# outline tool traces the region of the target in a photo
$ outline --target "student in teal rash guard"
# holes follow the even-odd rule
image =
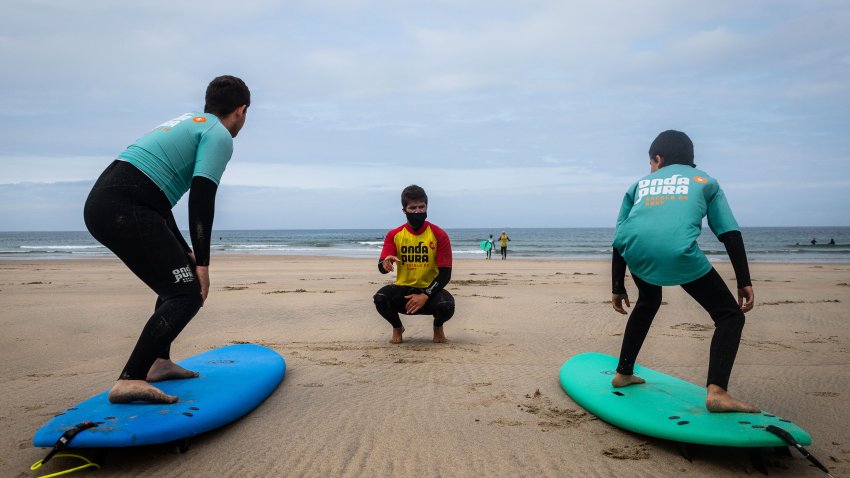
[[[641,347],[661,303],[661,286],[679,285],[708,312],[716,325],[710,348],[706,408],[712,412],[760,412],[758,408],[733,398],[727,391],[732,368],[737,352],[745,319],[743,314],[753,308],[754,298],[742,236],[724,194],[717,181],[694,166],[693,144],[685,133],[671,130],[660,133],[649,148],[651,174],[639,180],[628,189],[622,203],[613,242],[612,279],[612,306],[618,313],[626,314],[622,304],[631,305],[623,282],[627,265],[639,292],[638,299],[626,325],[617,372],[612,382],[613,387],[623,387],[646,382],[633,374],[633,368]],[[697,244],[705,216],[712,231],[725,246],[736,275],[738,295],[737,302],[718,273],[711,265]]]
[[[117,381],[107,397],[113,403],[147,402],[152,403],[175,403],[179,398],[164,393],[149,382],[193,378],[198,375],[174,363],[169,356],[171,343],[194,316],[206,300],[209,290],[210,239],[217,188],[233,150],[233,140],[244,125],[250,100],[250,91],[241,79],[231,76],[221,76],[212,80],[206,91],[204,113],[190,112],[161,124],[132,144],[109,165],[96,182],[85,203],[84,216],[88,230],[95,238],[118,256],[157,296],[155,308]],[[177,227],[171,209],[188,190],[191,249]]]

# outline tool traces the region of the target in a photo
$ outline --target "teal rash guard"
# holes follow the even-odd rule
[[[716,236],[739,229],[725,196],[716,179],[712,178],[705,172],[690,166],[675,164],[663,168],[639,180],[628,189],[623,200],[617,223],[613,245],[620,253],[634,274],[648,283],[661,286],[679,285],[696,280],[710,271],[712,267],[696,242],[702,230],[703,218],[707,218],[708,225]]]
[[[230,133],[215,115],[206,113],[187,113],[160,125],[137,140],[120,154],[118,158],[133,164],[153,181],[165,193],[173,207],[191,187],[193,177],[197,176],[206,178],[218,185],[233,151],[233,141]]]

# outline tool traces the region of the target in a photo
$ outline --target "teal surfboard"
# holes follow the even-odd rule
[[[179,397],[179,402],[172,404],[110,404],[105,391],[64,411],[49,421],[34,434],[33,443],[35,447],[51,447],[67,431],[84,422],[93,422],[99,426],[84,430],[75,436],[69,444],[68,448],[107,447],[123,447],[167,443],[194,436],[219,427],[237,419],[257,407],[277,388],[285,373],[285,360],[276,351],[255,344],[239,344],[219,348],[202,353],[178,362],[181,366],[201,373],[197,378],[159,382],[155,385],[165,392]]]
[[[811,444],[811,437],[807,432],[790,421],[764,411],[758,414],[744,413],[711,413],[705,408],[706,388],[635,364],[634,373],[644,379],[647,383],[614,389],[610,383],[615,373],[618,358],[598,353],[583,353],[572,357],[563,364],[560,371],[560,382],[567,394],[578,404],[604,421],[621,428],[645,435],[684,443],[736,447],[785,447],[787,443],[764,429],[771,424],[787,431],[802,445]]]
[[[485,240],[486,241],[481,241],[480,246],[481,249],[486,252],[490,250],[492,248],[492,244],[489,241]]]

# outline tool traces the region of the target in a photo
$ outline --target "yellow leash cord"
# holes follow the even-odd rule
[[[75,458],[85,461],[85,464],[69,469],[46,475],[43,475],[38,478],[50,478],[59,476],[92,467],[99,469],[102,467],[99,464],[95,463],[83,456],[75,454],[65,453],[61,453],[54,455],[54,458],[64,457]],[[39,469],[43,463],[43,459],[33,464],[30,469],[32,471]]]

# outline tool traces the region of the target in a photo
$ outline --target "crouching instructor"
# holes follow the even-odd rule
[[[241,79],[231,76],[221,76],[212,80],[206,91],[204,113],[187,113],[161,124],[132,144],[109,165],[96,182],[85,204],[84,217],[89,232],[123,261],[135,275],[157,294],[155,309],[144,328],[117,382],[107,396],[112,403],[148,402],[153,403],[175,403],[179,397],[168,395],[155,387],[150,382],[197,377],[197,373],[187,370],[172,362],[170,355],[171,343],[201,308],[209,291],[210,236],[213,223],[215,198],[218,185],[233,150],[233,140],[244,125],[250,100],[250,91]],[[171,209],[187,191],[190,191],[188,209],[192,249],[188,245],[177,227]]]
[[[406,223],[390,231],[386,236],[377,269],[383,274],[393,271],[398,265],[397,282],[381,288],[373,297],[377,312],[393,326],[391,343],[402,343],[404,329],[399,314],[416,315],[433,315],[433,343],[443,343],[447,341],[442,325],[454,315],[455,303],[453,296],[444,289],[451,279],[452,255],[450,240],[445,231],[426,220],[428,203],[428,198],[423,188],[412,184],[403,190],[401,196],[402,209],[407,219]]]

